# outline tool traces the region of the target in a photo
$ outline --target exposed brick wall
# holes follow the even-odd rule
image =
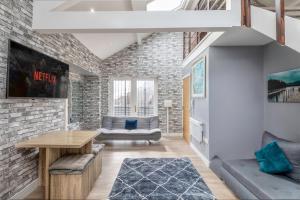
[[[82,128],[85,129],[95,130],[99,128],[100,128],[101,114],[101,103],[100,98],[101,92],[100,81],[99,77],[87,76],[86,75],[84,79],[84,83],[83,88],[84,86],[83,94],[84,92],[83,99],[83,121]]]
[[[103,64],[101,76],[101,91],[102,115],[106,115],[108,113],[110,92],[109,93],[110,79],[116,77],[133,77],[156,78],[158,81],[158,112],[160,119],[160,125],[163,131],[166,132],[166,108],[163,107],[164,100],[169,99],[173,100],[173,106],[170,110],[170,133],[178,133],[182,132],[182,70],[181,66],[182,62],[182,50],[183,46],[182,33],[155,33],[143,40],[141,45],[134,44],[124,49],[103,61]]]
[[[84,79],[85,77],[81,75],[73,73],[70,73],[69,77],[70,81],[69,79],[68,101],[68,116],[71,123],[82,122],[83,120],[83,97],[84,83]]]
[[[41,99],[34,100],[28,99],[19,100],[13,99],[5,99],[6,87],[7,62],[8,48],[8,39],[12,39],[18,42],[36,49],[57,59],[74,64],[94,73],[99,74],[101,61],[76,39],[71,34],[62,34],[42,35],[31,30],[32,20],[32,0],[1,0],[0,3],[0,199],[7,199],[22,189],[28,184],[37,178],[37,154],[36,150],[17,150],[14,146],[18,141],[52,130],[63,129],[65,124],[65,100]]]
[[[1,99],[0,102],[0,175],[0,199],[6,199],[25,187],[25,186],[38,177],[37,168],[38,161],[37,160],[37,150],[33,149],[25,150],[21,149],[17,150],[14,146],[18,141],[49,131],[62,129],[64,126],[65,105],[63,100],[19,100]]]

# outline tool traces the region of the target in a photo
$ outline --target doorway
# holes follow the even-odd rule
[[[190,143],[190,83],[191,79],[190,76],[188,76],[183,79],[183,136],[184,140],[188,143]]]

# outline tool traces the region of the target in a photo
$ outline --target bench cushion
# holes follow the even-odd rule
[[[259,167],[255,159],[251,159],[247,160],[239,160],[227,161],[223,162],[223,168],[227,171],[233,176],[244,186],[252,193],[256,195],[260,199],[300,199],[300,185],[295,182],[291,179],[287,177],[278,175],[272,175],[264,173],[259,171]]]
[[[50,174],[81,174],[84,170],[85,168],[94,157],[94,155],[92,154],[85,154],[81,155],[81,154],[76,155],[78,154],[74,155],[65,156],[59,159],[52,164],[49,169],[50,170]]]
[[[105,145],[106,144],[94,144],[92,150],[93,154],[96,155],[101,151],[102,151]]]

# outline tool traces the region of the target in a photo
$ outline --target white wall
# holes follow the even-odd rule
[[[211,158],[216,155],[223,159],[252,158],[260,143],[260,139],[263,131],[263,76],[262,61],[263,49],[259,47],[214,47],[210,49],[210,120],[210,144],[209,149]]]
[[[263,64],[263,47],[210,47],[197,57],[207,56],[207,97],[204,99],[192,99],[191,106],[191,116],[196,119],[205,123],[205,135],[209,140],[209,145],[204,144],[200,144],[193,140],[191,141],[203,155],[210,159],[217,155],[223,159],[250,158],[254,157],[254,152],[259,148],[262,132],[263,134],[263,109],[264,103]],[[184,69],[184,74],[190,73],[192,64]]]
[[[283,138],[295,141],[300,141],[300,104],[294,103],[269,103],[267,99],[267,74],[274,73],[284,71],[292,69],[300,68],[300,54],[293,50],[286,47],[280,46],[275,43],[266,46],[264,50],[264,78],[265,76],[264,87],[265,94],[264,103],[264,129],[273,133],[282,138]]]
[[[206,98],[195,98],[191,97],[191,101],[190,110],[191,110],[190,115],[193,118],[203,123],[204,123],[204,136],[205,138],[209,138],[209,81],[207,81],[206,90],[207,93]],[[203,57],[206,57],[207,69],[206,79],[209,80],[209,51],[207,48],[204,52],[197,56],[197,58],[192,62],[184,69],[184,73],[185,75],[190,74],[191,76],[192,72],[192,69],[193,65]],[[207,158],[209,157],[209,151],[208,144],[204,143],[200,143],[192,137],[191,143]],[[195,134],[199,134],[201,133],[197,133]]]

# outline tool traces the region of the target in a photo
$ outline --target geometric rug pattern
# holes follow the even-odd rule
[[[110,194],[109,195],[109,200],[211,200],[215,198],[197,171],[192,164],[191,160],[188,158],[142,158],[134,159],[126,158],[123,162]]]

